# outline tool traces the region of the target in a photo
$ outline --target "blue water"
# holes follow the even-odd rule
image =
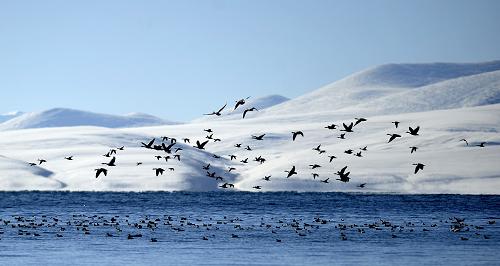
[[[156,265],[160,264],[181,265],[415,265],[500,265],[500,196],[432,195],[379,195],[332,193],[265,193],[225,192],[195,193],[108,193],[42,192],[0,192],[0,265],[55,265],[59,264],[88,265]],[[454,217],[465,219],[458,233],[450,231]],[[129,234],[142,236],[128,239]]]

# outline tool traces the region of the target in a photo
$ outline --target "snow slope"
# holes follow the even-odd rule
[[[236,190],[255,191],[349,191],[362,192],[498,194],[500,190],[500,134],[499,71],[488,71],[493,63],[463,65],[459,70],[445,69],[432,77],[422,74],[423,82],[409,81],[385,73],[376,79],[372,74],[371,84],[380,84],[377,90],[389,92],[374,96],[372,87],[367,85],[369,79],[355,79],[360,83],[347,87],[335,87],[339,90],[322,89],[313,92],[314,112],[296,111],[308,104],[304,96],[259,112],[246,119],[226,119],[222,117],[212,117],[192,123],[130,128],[109,128],[84,126],[29,129],[0,131],[0,190],[109,190],[113,191],[176,190],[202,191],[221,190],[220,185],[226,182],[234,184]],[[156,137],[156,144],[160,144],[162,135],[176,138],[182,161],[157,159],[156,155],[167,156],[165,152],[142,148],[140,144]],[[94,170],[110,159],[102,156],[111,149],[122,146],[126,149],[117,151],[116,167],[108,167],[109,175],[96,178]],[[325,126],[352,122],[360,114],[369,120],[356,125],[352,133],[346,133],[345,139],[337,138],[343,133],[339,129],[329,130]],[[219,142],[210,140],[203,151],[192,147],[196,140],[204,141],[209,134],[204,129],[213,129],[212,138],[220,138]],[[337,182],[335,173],[346,166],[351,173],[349,183]],[[208,177],[202,167],[209,163],[211,172],[222,177],[223,181]],[[404,133],[411,127],[421,126],[418,137]],[[167,169],[163,175],[156,177],[153,170],[156,166]],[[414,163],[425,163],[424,170],[414,174]],[[292,141],[291,132],[301,130],[305,135]],[[298,174],[286,179],[286,173],[294,165]],[[47,159],[46,163],[36,166],[27,165],[40,158]],[[387,134],[394,133],[403,136],[389,143]],[[364,93],[366,101],[355,101],[352,96]],[[349,149],[361,153],[361,158],[344,152]],[[258,155],[267,159],[262,165],[254,160]],[[266,134],[262,140],[254,140],[252,135]],[[424,73],[433,73],[434,64],[430,64]],[[320,145],[324,153],[320,154],[312,148]],[[331,103],[332,98],[339,99],[334,109]],[[419,147],[415,153],[410,153],[411,146]],[[73,161],[64,160],[69,155],[75,156]],[[396,129],[391,121],[401,121]],[[319,164],[320,168],[310,169],[312,164]],[[189,138],[191,143],[184,143],[183,138]],[[255,190],[253,186],[261,186],[263,190]],[[381,80],[385,75],[389,75],[388,81]],[[330,163],[328,156],[337,156]],[[477,147],[482,142],[486,142],[485,147]],[[237,160],[230,160],[230,155],[235,155]],[[270,181],[264,181],[264,177],[270,175]],[[366,182],[365,188],[357,187]],[[336,84],[346,83],[349,78]],[[247,157],[248,163],[240,162]],[[328,183],[319,182],[328,178]],[[468,146],[461,139],[468,140]],[[241,142],[241,148],[234,147]]]
[[[122,116],[102,114],[77,110],[64,108],[55,108],[46,111],[26,113],[0,124],[0,130],[8,130],[34,128],[55,127],[86,126],[97,126],[114,128],[123,127],[132,127],[158,125],[171,124],[173,123],[147,114],[136,113]]]
[[[14,112],[10,112],[3,114],[0,115],[0,123],[2,123],[6,121],[14,118],[23,114],[23,112],[17,111],[12,111]]]

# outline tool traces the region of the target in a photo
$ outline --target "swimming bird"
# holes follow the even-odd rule
[[[287,171],[284,171],[288,173],[287,178],[291,177],[292,175],[297,174],[295,166],[292,166],[291,170]]]
[[[196,146],[192,146],[199,149],[204,150],[205,145],[209,142],[208,140],[202,143],[200,143],[197,139],[196,144]]]
[[[252,139],[259,140],[263,140],[263,137],[267,134],[263,134],[261,135],[257,135],[259,136],[252,135]]]
[[[115,165],[116,157],[114,157],[109,161],[111,162],[105,163],[101,163],[104,165],[113,166],[117,166]]]
[[[468,145],[469,145],[466,139],[462,139],[459,141],[464,141],[468,147]]]
[[[418,136],[418,132],[420,128],[418,125],[414,130],[412,127],[409,127],[409,131],[405,132],[407,133],[414,136]]]
[[[367,121],[367,119],[363,118],[355,118],[356,122],[355,121],[354,126],[358,125],[359,123]]]
[[[244,119],[248,111],[249,112],[254,111],[258,111],[257,108],[253,107],[252,108],[246,109],[243,113],[243,119]]]
[[[353,132],[352,127],[353,129],[353,125],[354,126],[352,122],[348,125],[347,126],[344,122],[343,125],[344,129],[339,130],[341,131],[350,132]]]
[[[417,163],[412,165],[416,166],[415,169],[414,173],[415,173],[416,175],[419,170],[423,170],[425,165],[421,163]]]
[[[302,135],[300,136],[304,137],[304,135],[302,131],[295,131],[290,133],[292,133],[292,139],[294,142],[296,138],[298,135]]]
[[[162,168],[154,168],[152,169],[156,171],[155,172],[156,176],[160,175],[164,175],[163,174],[165,170]]]
[[[68,156],[70,157],[64,157],[64,159],[69,160],[73,160],[73,156]]]
[[[206,115],[212,115],[221,116],[221,113],[223,109],[227,106],[227,102],[224,106],[217,111],[214,111],[214,112],[207,114],[203,114]]]
[[[97,179],[102,172],[106,177],[107,175],[107,169],[103,168],[97,168],[99,169],[95,169],[96,173],[96,177]]]
[[[419,147],[412,146],[411,148],[410,146],[411,152],[411,153],[416,152],[418,148]]]
[[[397,134],[388,134],[386,135],[391,136],[388,141],[388,143],[389,143],[395,139],[399,137],[401,137],[401,135]]]
[[[392,123],[395,125],[395,129],[396,127],[397,129],[400,122],[398,121],[392,121],[394,122],[390,122]]]

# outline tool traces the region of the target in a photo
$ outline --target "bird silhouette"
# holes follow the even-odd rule
[[[345,139],[345,133],[341,133],[343,134],[340,134],[340,136],[336,138],[342,139]]]
[[[317,164],[308,165],[311,167],[311,169],[315,169],[321,167],[321,166]]]
[[[362,148],[360,148],[360,150],[365,151],[367,151],[367,146],[366,146]]]
[[[97,168],[99,169],[95,169],[96,173],[95,177],[98,178],[101,173],[105,175],[103,176],[107,176],[107,169],[103,168]]]
[[[47,162],[45,159],[38,159],[39,165],[40,165]]]
[[[202,130],[206,132],[209,133],[213,133],[213,130],[210,128]]]
[[[152,169],[156,171],[155,172],[156,176],[163,175],[163,174],[165,170],[162,168],[154,168]]]
[[[367,121],[367,119],[363,118],[355,118],[356,122],[355,121],[354,126],[358,125],[359,123]]]
[[[397,134],[386,134],[391,137],[389,138],[388,143],[392,142],[393,140],[399,137],[401,137],[401,135]]]
[[[412,165],[416,166],[415,167],[414,174],[417,174],[419,170],[423,170],[425,165],[421,163],[417,163]]]
[[[466,139],[462,139],[459,141],[464,141],[468,147],[468,145],[469,145],[467,140]]]
[[[251,147],[247,145],[245,149],[249,151],[253,150],[250,148]]]
[[[242,143],[241,145],[241,143],[238,143],[234,145],[236,148],[241,148]]]
[[[209,170],[210,168],[210,163],[202,167],[204,170]]]
[[[240,106],[245,104],[246,102],[245,100],[249,99],[251,97],[246,97],[248,98],[238,100],[237,102],[236,100],[236,104],[233,110],[235,110]]]
[[[223,109],[227,106],[227,102],[224,106],[217,111],[214,111],[214,112],[207,114],[203,114],[206,115],[212,115],[221,116],[221,113]]]
[[[255,186],[252,188],[259,190],[261,189],[261,186]]]
[[[334,124],[332,124],[325,127],[326,128],[332,130],[337,128],[338,125]]]
[[[155,139],[154,137],[148,144],[147,144],[143,142],[140,143],[142,143],[142,147],[144,147],[150,149],[151,149],[154,143]]]
[[[479,144],[475,146],[481,147],[485,147],[484,144],[485,146],[486,142],[482,142]]]
[[[343,128],[345,128],[340,130],[340,131],[351,132],[353,132],[352,127],[353,129],[353,125],[354,126],[352,122],[348,125],[347,126],[344,122],[343,124]]]
[[[192,146],[199,149],[203,150],[206,148],[204,148],[207,143],[209,142],[208,140],[202,143],[200,143],[197,139],[196,144],[196,146]]]
[[[295,131],[290,133],[292,133],[292,139],[294,142],[296,138],[298,135],[302,135],[300,136],[304,137],[304,135],[302,131]]]
[[[124,146],[120,147],[119,147],[116,149],[123,151],[124,150]]]
[[[116,157],[114,157],[109,161],[111,162],[105,163],[101,163],[104,165],[113,166],[117,166],[115,165]]]
[[[335,159],[338,157],[331,155],[333,156],[329,156],[328,155],[329,159],[330,164],[334,158]]]
[[[267,176],[266,175],[263,179],[266,181],[270,181],[271,175]]]
[[[348,177],[350,173],[351,172],[346,172],[347,166],[346,166],[341,169],[341,170],[334,174],[339,175],[340,178],[336,180],[338,180],[342,182],[349,182],[350,178]]]
[[[410,146],[411,152],[411,153],[416,152],[418,148],[419,147],[412,146],[411,148]]]
[[[414,136],[418,136],[418,132],[420,128],[418,125],[414,130],[412,127],[409,127],[409,131],[405,132],[407,133]]]
[[[395,125],[395,129],[396,127],[397,129],[400,122],[398,121],[392,121],[394,122],[390,122],[392,123]]]
[[[190,143],[190,139],[188,138],[183,138],[183,142],[186,143]]]
[[[263,134],[261,135],[257,135],[259,136],[252,135],[252,139],[259,140],[263,140],[263,137],[267,134]]]
[[[326,183],[330,183],[328,182],[329,178],[324,179],[326,180],[321,180],[320,182]]]
[[[363,188],[364,188],[366,184],[367,183],[362,183],[360,184],[356,187]]]
[[[229,155],[230,157],[231,162],[232,160],[237,158],[237,156],[235,155]]]
[[[320,175],[316,173],[311,173],[312,177],[313,175],[313,179],[314,179]]]
[[[291,170],[286,171],[284,171],[288,173],[287,178],[291,177],[292,175],[297,174],[295,166],[292,166]]]
[[[242,118],[244,119],[245,118],[247,113],[253,111],[258,111],[257,108],[253,107],[252,108],[246,109],[244,110]]]
[[[70,157],[66,157],[63,159],[69,160],[73,160],[73,156],[68,156]]]
[[[316,147],[311,150],[319,151],[317,152],[321,151],[320,146],[321,148],[321,144]]]

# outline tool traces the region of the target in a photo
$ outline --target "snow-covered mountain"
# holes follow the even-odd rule
[[[500,61],[479,64],[450,64],[386,65],[361,72],[305,95],[253,113],[244,120],[237,114],[203,119],[192,123],[146,127],[105,128],[101,127],[58,127],[0,131],[0,190],[40,189],[45,190],[111,190],[115,191],[172,190],[220,190],[223,183],[234,184],[236,190],[255,191],[254,186],[261,186],[263,191],[352,191],[361,192],[497,194],[500,189],[500,165],[496,162],[500,155],[500,103],[499,99]],[[140,143],[155,138],[155,144],[161,144],[164,135],[178,139],[172,154],[143,148]],[[116,166],[108,167],[108,175],[95,178],[95,170],[111,159],[103,157],[110,149],[125,146],[116,153]],[[324,128],[328,125],[353,122],[360,114],[368,120],[353,127],[353,133]],[[338,182],[335,173],[346,166],[350,174],[350,182]],[[208,141],[203,151],[193,147],[196,141]],[[405,132],[411,127],[421,128],[416,137]],[[162,167],[167,171],[162,175],[156,176],[152,168]],[[298,174],[287,178],[285,171],[290,170],[294,165]],[[293,142],[291,132],[298,130],[304,133]],[[425,163],[424,169],[415,174],[415,163]],[[39,158],[48,160],[41,165],[29,166],[29,162],[36,162]],[[389,143],[387,134],[398,134],[402,136]],[[219,180],[207,176],[207,171],[223,178]],[[249,99],[245,105],[249,107],[259,104]],[[266,160],[263,164],[254,160],[260,156]],[[261,141],[251,137],[266,134]],[[409,152],[412,146],[418,147],[417,152]],[[399,128],[394,126],[393,121],[400,121]],[[74,159],[70,161],[63,158],[72,155]],[[174,154],[180,155],[180,161],[173,158]],[[322,152],[312,150],[319,145]],[[338,138],[345,132],[345,139]],[[365,188],[357,187],[365,182]],[[269,182],[263,179],[270,175]],[[237,157],[232,161],[230,154]],[[484,141],[484,147],[477,146]],[[212,133],[204,131],[210,128]]]
[[[449,95],[439,92],[442,86],[447,86],[469,82],[462,89],[468,89],[471,82],[480,82],[488,85],[487,93],[476,85],[473,89],[481,90],[483,102],[496,103],[498,100],[495,95],[500,89],[497,83],[489,84],[498,77],[489,75],[482,75],[469,79],[462,79],[455,82],[445,83],[454,79],[467,77],[500,70],[500,60],[483,63],[454,64],[446,63],[420,64],[391,64],[378,66],[356,73],[336,82],[332,83],[312,92],[286,102],[267,109],[255,116],[267,115],[272,116],[283,114],[306,113],[314,113],[337,110],[345,108],[355,109],[359,105],[370,105],[371,101],[393,95],[399,95],[403,97],[412,98],[413,94],[420,95],[427,94],[431,91],[436,92],[434,96],[445,97],[441,99],[435,99],[436,105],[425,105],[430,109],[418,109],[421,111],[428,110],[445,109],[451,107],[461,107],[452,99],[448,99]],[[406,109],[393,109],[394,113],[412,111],[412,108]],[[491,99],[485,99],[489,94],[493,95]],[[374,102],[372,106],[379,104],[379,102]],[[445,103],[442,107],[438,106],[441,103]],[[436,85],[428,89],[432,84]],[[447,91],[453,91],[453,87]],[[428,91],[422,93],[418,91]],[[472,106],[468,104],[463,106]],[[481,82],[482,78],[486,79]]]
[[[129,127],[152,126],[158,125],[175,124],[172,122],[168,121],[146,114],[138,113],[134,113],[122,116],[103,114],[64,108],[55,108],[44,111],[25,113],[0,124],[0,130],[28,129],[33,128],[58,127],[85,126],[93,126],[114,128]]]
[[[14,112],[10,112],[3,114],[0,115],[0,123],[2,123],[9,120],[19,116],[25,113],[18,111],[12,111]]]

